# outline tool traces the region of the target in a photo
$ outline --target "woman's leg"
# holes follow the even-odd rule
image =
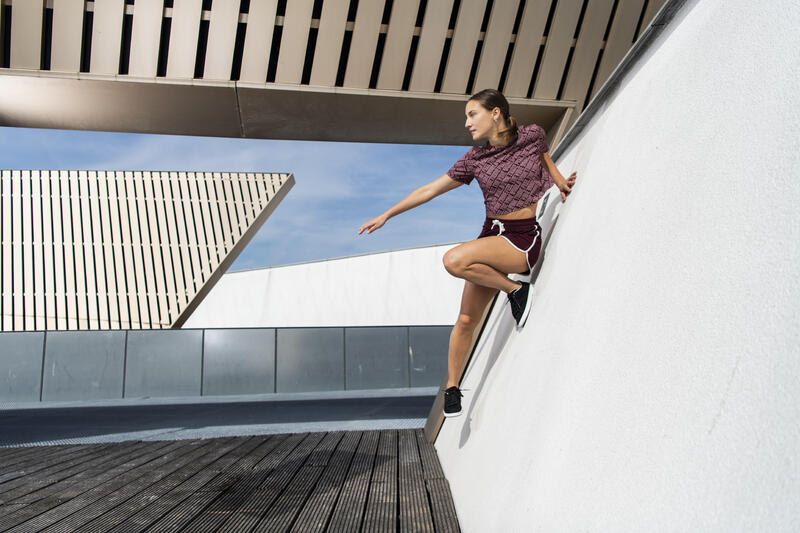
[[[449,343],[448,362],[448,380],[446,388],[458,385],[461,370],[471,344],[473,332],[476,326],[481,319],[486,306],[498,291],[496,289],[478,285],[470,281],[465,281],[459,314],[458,318],[452,330]]]
[[[518,288],[520,284],[509,279],[506,273],[515,273],[527,271],[528,267],[525,254],[517,249],[501,236],[489,236],[464,243],[450,250],[444,255],[443,262],[446,269],[451,275],[467,280],[481,286],[501,290],[508,293]]]

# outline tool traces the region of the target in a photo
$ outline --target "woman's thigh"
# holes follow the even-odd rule
[[[526,257],[524,253],[517,249],[504,238],[500,236],[490,236],[466,242],[448,251],[449,260],[463,267],[476,263],[480,263],[488,265],[503,273],[518,273],[525,272],[528,268]]]

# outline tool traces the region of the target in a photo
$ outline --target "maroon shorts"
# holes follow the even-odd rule
[[[509,220],[492,219],[487,217],[485,221],[481,232],[477,238],[492,236],[502,236],[516,249],[526,254],[526,259],[528,266],[528,270],[520,274],[529,274],[532,268],[537,263],[541,248],[541,228],[535,217],[525,219]]]

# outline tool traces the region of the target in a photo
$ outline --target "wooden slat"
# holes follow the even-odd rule
[[[238,21],[240,0],[214,0],[212,5],[203,75],[203,79],[216,80],[230,80]]]
[[[43,171],[42,196],[42,213],[43,241],[44,245],[43,258],[44,289],[45,289],[43,310],[45,317],[43,329],[56,329],[56,314],[55,275],[56,269],[54,253],[54,246],[55,238],[53,232],[57,231],[54,224],[53,203],[53,171]]]
[[[127,240],[125,233],[127,226],[123,224],[123,214],[121,206],[124,205],[124,184],[119,177],[120,172],[108,171],[106,175],[111,191],[112,230],[114,237],[113,243],[117,297],[116,305],[118,306],[120,328],[131,328],[131,312],[128,297],[129,286],[126,274],[126,265],[127,261],[124,244]]]
[[[96,0],[94,4],[90,65],[90,72],[96,74],[117,75],[119,70],[121,39],[125,4],[123,0]]]
[[[47,171],[33,171],[31,184],[32,204],[32,236],[33,286],[30,291],[33,295],[33,310],[32,330],[46,330],[44,311],[45,305],[44,295],[45,286],[45,270],[47,266],[44,261],[42,211],[43,186],[47,179]]]
[[[636,38],[638,40],[639,36],[644,32],[652,20],[664,4],[666,0],[649,0],[646,7],[644,16]]]
[[[79,265],[80,250],[77,244],[79,240],[79,229],[74,223],[78,219],[77,204],[74,200],[75,190],[74,184],[75,180],[74,171],[63,171],[60,176],[61,186],[61,202],[63,218],[64,236],[65,273],[66,285],[67,329],[79,329],[79,323],[78,272],[74,265]]]
[[[54,71],[71,72],[78,72],[80,67],[84,10],[85,0],[59,0],[54,3],[50,69]]]
[[[414,430],[400,430],[398,436],[398,486],[400,531],[428,532],[433,533],[435,530],[427,495],[416,436]]]
[[[178,218],[183,221],[184,231],[186,235],[184,243],[184,247],[189,268],[186,274],[192,277],[187,287],[195,295],[202,282],[200,259],[198,251],[199,233],[195,225],[195,220],[193,215],[189,183],[189,179],[186,172],[180,172],[176,185],[179,189],[178,194],[179,202],[177,206],[179,213]]]
[[[419,7],[419,0],[408,0],[393,3],[377,83],[377,89],[401,90],[409,55],[410,48],[414,31],[416,18]]]
[[[97,294],[98,316],[97,328],[102,329],[109,329],[109,312],[107,296],[110,289],[107,283],[107,274],[103,241],[103,222],[101,216],[101,211],[104,200],[99,191],[99,182],[96,171],[90,171],[88,181],[91,212],[92,246],[95,263],[95,278]]]
[[[156,301],[156,314],[153,315],[158,324],[152,327],[162,327],[169,324],[167,286],[166,272],[163,263],[163,251],[160,245],[159,217],[157,212],[155,190],[157,188],[159,172],[143,172],[143,194],[145,198],[146,210],[146,221],[149,226],[150,252],[153,258],[154,266],[154,278],[152,284],[153,297]]]
[[[494,3],[492,9],[484,40],[479,63],[474,83],[473,92],[487,88],[498,88],[512,33],[519,2],[515,0],[508,0]]]
[[[32,228],[30,212],[31,208],[31,186],[32,172],[24,169],[21,173],[21,193],[16,200],[20,209],[18,221],[20,229],[19,238],[16,245],[21,261],[20,268],[17,273],[21,282],[20,290],[17,294],[20,305],[18,312],[22,318],[22,329],[32,329],[32,312],[33,302],[32,293],[33,271],[33,258],[31,245],[32,233]]]
[[[105,300],[108,308],[109,329],[120,329],[120,321],[117,295],[119,281],[116,276],[115,253],[115,247],[114,243],[116,238],[113,228],[115,205],[111,203],[113,188],[106,172],[102,171],[97,173],[98,193],[100,200],[99,217],[101,221],[104,263],[105,267],[104,278],[107,289]]]
[[[130,243],[128,249],[133,270],[130,276],[132,280],[132,293],[130,297],[131,306],[136,308],[139,327],[148,328],[150,323],[149,306],[147,299],[146,282],[144,277],[143,256],[141,248],[142,239],[140,232],[138,205],[136,201],[136,177],[134,172],[125,170],[124,175],[126,196],[125,203],[129,219]]]
[[[45,0],[26,0],[22,2],[14,2],[11,23],[10,68],[39,70],[41,65],[43,20]]]
[[[0,182],[0,268],[2,272],[2,280],[0,288],[0,313],[2,313],[2,331],[13,331],[12,286],[12,247],[11,228],[12,214],[11,210],[12,194],[12,174],[10,170],[3,170]]]
[[[202,11],[202,0],[174,0],[170,33],[170,39],[166,74],[168,78],[193,78],[195,70],[195,62],[196,58],[200,23]]]
[[[573,114],[576,118],[584,104],[584,100],[587,93],[598,55],[603,43],[603,36],[615,0],[595,0],[587,5],[581,30],[577,40],[564,90],[562,95],[563,99],[577,101],[577,113]]]
[[[129,68],[129,75],[133,76],[150,77],[156,77],[160,40],[163,9],[164,4],[163,0],[138,0],[134,5]]]
[[[637,24],[641,14],[644,0],[619,0],[610,32],[605,47],[602,58],[592,90],[592,97],[597,93],[632,45]]]
[[[428,2],[424,16],[417,52],[412,71],[409,88],[410,91],[433,92],[445,41],[449,21],[453,5],[453,0],[441,0],[434,2]]]
[[[380,29],[380,25],[385,3],[384,0],[360,0],[358,6],[343,84],[345,87],[362,88],[368,88],[370,80],[377,42]]]
[[[240,81],[247,82],[264,83],[266,79],[275,23],[277,4],[277,0],[262,0],[257,2],[251,2],[248,17],[240,76]]]
[[[380,436],[380,431],[366,431],[362,435],[354,458],[341,489],[339,498],[334,509],[327,531],[331,533],[357,531],[361,523],[371,475]]]
[[[307,47],[310,24],[314,0],[294,0],[287,3],[282,33],[275,81],[278,83],[299,84],[301,81]]]
[[[66,298],[65,261],[66,263],[65,245],[63,236],[65,232],[64,215],[62,211],[62,185],[61,174],[65,171],[52,171],[50,175],[52,192],[51,203],[53,222],[53,244],[54,256],[53,260],[54,270],[54,301],[53,311],[55,318],[55,329],[66,329],[66,316],[68,308]]]
[[[464,94],[466,92],[471,66],[474,60],[475,52],[486,7],[486,0],[462,0],[459,10],[441,89],[442,93]]]
[[[310,85],[334,86],[335,84],[344,35],[349,4],[349,0],[326,0],[323,4],[320,19],[310,79]]]
[[[578,20],[582,6],[584,0],[559,0],[548,35],[547,42],[535,84],[533,94],[533,98],[550,99],[555,99],[557,95]]]
[[[526,97],[541,44],[551,2],[550,0],[527,0],[519,27],[503,93],[508,97]]]
[[[81,248],[83,255],[83,266],[80,270],[83,277],[84,300],[86,307],[84,316],[86,321],[81,329],[88,329],[99,328],[99,318],[96,276],[96,257],[94,252],[92,232],[93,228],[91,219],[92,213],[92,204],[89,187],[90,177],[88,171],[78,171],[78,197],[81,216],[79,223],[81,227]]]
[[[376,464],[370,484],[368,501],[364,514],[363,530],[373,532],[395,531],[397,500],[397,432],[393,430],[383,430],[381,434],[376,459]]]

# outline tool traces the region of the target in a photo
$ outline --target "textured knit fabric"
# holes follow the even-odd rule
[[[541,154],[550,151],[543,128],[535,124],[519,127],[516,140],[508,145],[499,147],[491,146],[487,141],[484,145],[473,147],[456,162],[447,173],[453,179],[466,184],[476,178],[484,196],[487,215],[499,216],[535,204],[554,183],[547,169],[542,163]]]

